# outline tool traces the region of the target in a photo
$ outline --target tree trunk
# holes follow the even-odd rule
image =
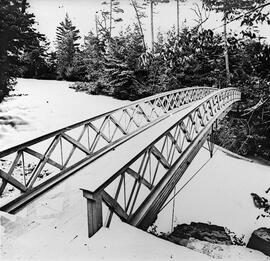
[[[179,0],[177,0],[177,35],[179,36],[180,31],[180,27],[179,14]]]
[[[131,0],[132,5],[135,11],[137,20],[138,22],[138,24],[140,31],[142,37],[144,50],[146,50],[145,38],[144,35],[142,27],[142,23],[141,22],[139,13],[137,8],[137,4],[136,0]]]
[[[96,13],[95,16],[95,23],[96,31],[97,39],[99,37],[99,33],[98,24],[98,18]]]
[[[154,7],[154,0],[150,0],[150,9],[151,15],[150,13],[151,21],[151,40],[152,52],[154,52],[154,23],[153,19],[154,9],[153,11]]]
[[[112,28],[112,4],[113,0],[110,0],[110,25],[109,32],[111,38]]]
[[[227,36],[227,29],[226,31],[227,17],[225,12],[224,14],[224,54],[226,70],[226,86],[228,87],[230,84],[230,78],[229,61],[228,51]]]

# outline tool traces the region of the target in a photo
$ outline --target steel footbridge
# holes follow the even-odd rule
[[[207,143],[211,155],[213,151],[213,145],[211,141],[211,134],[218,124],[231,108],[234,103],[240,100],[241,96],[240,92],[235,88],[218,89],[206,87],[193,87],[163,93],[140,100],[123,107],[61,129],[0,152],[0,210],[11,214],[15,214],[32,206],[37,206],[46,199],[46,207],[58,195],[65,198],[66,206],[71,213],[76,211],[76,207],[82,203],[87,213],[88,233],[89,238],[103,226],[109,227],[114,217],[118,217],[124,222],[145,230],[154,222],[160,210],[202,146]],[[69,188],[68,192],[63,196],[63,188]]]

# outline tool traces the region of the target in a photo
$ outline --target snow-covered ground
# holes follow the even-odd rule
[[[77,92],[67,87],[72,83],[63,81],[34,80],[32,79],[18,79],[18,83],[15,87],[15,91],[11,92],[12,97],[7,98],[4,102],[0,104],[0,151],[33,138],[67,126],[72,124],[125,105],[130,101],[122,101],[114,99],[110,97],[89,95]]]
[[[89,167],[84,169],[27,206],[15,216],[1,213],[1,246],[2,258],[8,259],[33,260],[169,260],[203,260],[209,257],[160,239],[131,227],[115,219],[110,229],[103,228],[91,239],[87,238],[86,202],[79,188],[84,184],[89,187],[90,181],[101,177],[100,166],[109,173],[113,174],[115,168],[112,163],[118,161],[124,162],[123,151],[133,151],[137,142],[137,137],[129,141],[133,149],[127,150],[128,143],[124,144],[111,153],[107,154]],[[246,242],[255,228],[263,226],[269,227],[269,218],[257,218],[262,212],[255,207],[250,193],[255,193],[269,199],[269,194],[264,193],[270,186],[270,168],[264,166],[233,157],[216,148],[214,156],[209,162],[209,152],[203,148],[198,154],[183,177],[176,190],[180,189],[189,179],[195,173],[207,162],[198,174],[181,191],[177,196],[175,201],[174,216],[172,217],[172,202],[160,214],[155,224],[160,232],[170,232],[173,217],[173,226],[179,223],[202,222],[209,222],[213,224],[225,226],[239,236],[244,234]],[[76,93],[67,87],[69,83],[52,81],[20,80],[15,93],[25,93],[29,96],[14,96],[1,105],[0,120],[5,116],[17,117],[28,124],[14,127],[7,125],[1,125],[1,141],[4,147],[8,147],[19,142],[73,123],[123,105],[129,103],[102,96],[92,96],[81,93]],[[266,256],[259,253],[234,247],[234,249],[227,249],[228,253],[223,256],[232,260],[266,260]],[[154,139],[153,134],[145,132],[141,137],[145,144]],[[172,116],[168,121],[173,121],[176,116]]]
[[[56,222],[54,227],[47,223],[41,226],[35,222],[11,216],[7,214],[2,214],[1,220],[9,234],[4,236],[4,243],[2,247],[2,260],[64,260],[109,260],[154,260],[209,260],[209,257],[185,248],[160,239],[154,236],[123,223],[119,223],[109,229],[103,228],[94,236],[90,240],[86,234],[86,224],[78,222],[83,220],[83,214],[75,218],[70,218],[64,223]]]
[[[270,193],[265,193],[270,186],[270,167],[262,165],[242,159],[239,159],[227,154],[217,147],[215,147],[215,152],[213,157],[210,161],[209,153],[206,149],[202,148],[176,187],[176,191],[181,190],[175,199],[174,215],[172,214],[173,206],[173,200],[161,212],[155,224],[159,232],[170,232],[172,223],[173,225],[194,222],[200,222],[209,223],[226,227],[240,238],[243,234],[246,243],[255,229],[259,227],[270,227],[270,217],[264,217],[259,216],[264,213],[263,211],[255,207],[251,193],[255,193],[266,198],[270,201]],[[191,181],[187,183],[194,174],[196,174]]]

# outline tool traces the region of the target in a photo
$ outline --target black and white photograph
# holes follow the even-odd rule
[[[120,261],[241,260],[270,261],[270,0],[0,0],[0,259],[27,261]]]

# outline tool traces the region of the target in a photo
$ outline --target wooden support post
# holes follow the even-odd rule
[[[88,236],[89,238],[93,236],[103,225],[102,208],[102,197],[101,193],[94,193],[87,190],[82,189],[83,191],[83,195],[87,200],[87,208],[88,228]]]

